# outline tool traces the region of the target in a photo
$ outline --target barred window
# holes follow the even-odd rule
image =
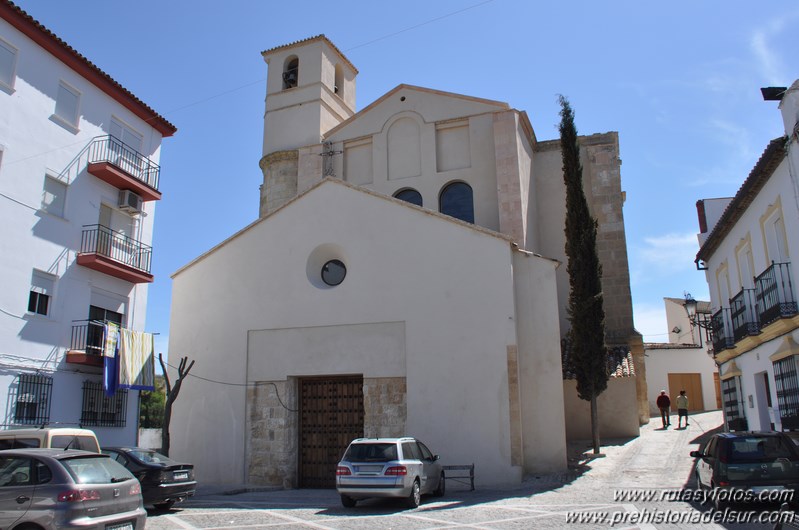
[[[741,394],[739,391],[739,377],[732,377],[721,381],[723,400],[723,404],[729,430],[739,431],[748,429],[747,421],[743,412],[743,405],[741,401]]]
[[[779,360],[773,363],[777,399],[783,430],[789,430],[799,429],[799,378],[797,377],[796,356],[793,355]]]
[[[42,424],[49,422],[53,377],[37,374],[20,374],[18,378],[14,418],[14,422],[22,424]]]
[[[127,389],[117,389],[114,395],[110,397],[105,394],[101,383],[85,381],[83,387],[83,401],[81,419],[81,425],[89,426],[122,427],[126,425]]]

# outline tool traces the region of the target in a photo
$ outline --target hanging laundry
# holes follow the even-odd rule
[[[114,395],[118,385],[118,378],[117,355],[120,328],[118,324],[111,322],[104,323],[103,358],[103,387],[106,395],[110,397]]]
[[[152,334],[125,329],[121,329],[119,336],[119,345],[117,359],[119,370],[118,387],[154,391],[154,338]]]

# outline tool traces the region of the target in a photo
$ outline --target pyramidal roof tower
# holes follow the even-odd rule
[[[323,134],[355,113],[355,92],[357,69],[324,34],[263,51],[262,55],[268,66],[267,86],[264,122],[263,157],[280,151],[292,150],[320,143]]]

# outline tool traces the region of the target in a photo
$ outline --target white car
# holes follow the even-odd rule
[[[359,438],[351,442],[337,467],[336,476],[336,487],[344,507],[354,507],[359,499],[378,497],[403,498],[409,507],[414,508],[418,507],[421,501],[421,495],[428,494],[443,496],[445,492],[445,476],[438,455],[434,455],[422,442],[410,437],[400,438]]]

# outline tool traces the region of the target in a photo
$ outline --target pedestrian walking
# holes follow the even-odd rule
[[[685,419],[685,424],[686,428],[689,425],[688,420],[688,399],[685,390],[681,390],[679,395],[676,399],[676,404],[678,411],[678,428],[680,428],[683,416]]]
[[[670,399],[665,390],[662,390],[656,401],[656,404],[660,410],[661,414],[661,417],[664,429],[670,426],[670,409],[671,403]]]

